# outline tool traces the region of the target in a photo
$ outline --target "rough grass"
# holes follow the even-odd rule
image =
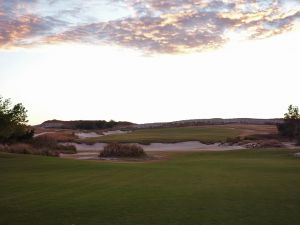
[[[18,155],[0,153],[0,225],[30,225],[34,224],[53,225],[61,224],[92,225],[98,224],[105,225],[213,225],[299,225],[300,217],[300,159],[293,157],[293,152],[289,150],[251,150],[243,151],[204,153],[192,153],[178,154],[173,160],[151,163],[135,164],[105,163],[69,160],[56,158],[25,155]]]
[[[145,156],[145,153],[142,147],[136,144],[125,144],[113,143],[109,143],[104,147],[103,151],[100,152],[99,157],[140,157]]]
[[[17,143],[6,145],[1,145],[0,143],[0,151],[4,152],[22,154],[42,155],[51,156],[57,156],[61,153],[69,154],[76,153],[76,149],[75,146],[69,145],[63,145],[58,143],[53,137],[45,135],[41,135],[41,136],[36,137],[24,143]]]
[[[146,129],[136,130],[130,133],[125,134],[121,134],[111,135],[85,139],[83,142],[89,143],[100,142],[108,142],[131,143],[136,143],[147,144],[155,142],[160,143],[172,143],[188,141],[199,141],[205,143],[211,143],[227,141],[225,140],[230,137],[235,137],[239,135],[239,131],[231,128],[221,127],[212,127],[192,127],[170,128],[162,128]]]
[[[47,133],[37,137],[46,137],[50,139],[52,139],[58,142],[70,142],[74,141],[77,137],[74,133],[75,132],[69,131],[57,131],[59,132]]]

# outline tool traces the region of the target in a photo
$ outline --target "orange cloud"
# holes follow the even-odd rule
[[[300,18],[300,2],[295,0],[241,0],[237,1],[229,0],[214,0],[210,1],[196,0],[113,0],[108,3],[122,3],[132,12],[132,16],[103,22],[95,20],[88,23],[78,24],[71,21],[58,21],[48,16],[25,14],[12,19],[8,13],[0,10],[0,47],[15,46],[27,46],[45,43],[52,44],[60,42],[85,42],[97,44],[112,44],[139,49],[148,53],[175,53],[195,51],[221,47],[231,38],[227,35],[228,31],[240,33],[247,39],[256,39],[267,38],[291,30]],[[28,10],[29,5],[23,6],[20,1],[12,0]],[[36,5],[36,1],[25,1]],[[79,0],[72,0],[78,3],[85,1]]]

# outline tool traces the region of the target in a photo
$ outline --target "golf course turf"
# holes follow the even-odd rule
[[[49,157],[0,153],[0,225],[31,225],[35,224],[52,225],[150,225],[202,225],[293,225],[300,224],[300,159],[293,156],[293,152],[289,150],[245,150],[243,151],[217,152],[179,153],[172,155],[170,160],[148,163],[119,163],[69,160]]]
[[[226,141],[227,138],[231,138],[235,137],[239,135],[239,130],[226,127],[220,127],[214,126],[206,127],[190,127],[162,128],[144,129],[136,130],[130,133],[124,134],[117,134],[86,139],[84,142],[90,143],[99,142],[111,142],[132,143],[136,143],[147,144],[155,142],[158,143],[172,143],[188,141],[199,141],[203,143],[212,143]]]

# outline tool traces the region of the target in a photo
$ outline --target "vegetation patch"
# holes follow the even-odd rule
[[[77,139],[77,137],[74,132],[70,131],[59,131],[55,132],[51,132],[39,135],[35,138],[40,137],[46,137],[50,139],[52,139],[58,142],[71,142]]]
[[[12,106],[10,99],[3,99],[0,95],[0,151],[5,152],[23,154],[45,155],[50,156],[59,156],[60,153],[76,153],[76,147],[69,145],[67,146],[59,144],[58,142],[69,141],[73,140],[75,136],[73,133],[50,133],[38,136],[33,139],[34,131],[31,127],[26,125],[27,121],[27,111],[24,106],[20,103]]]
[[[78,120],[70,121],[52,120],[48,120],[50,121],[46,121],[40,125],[40,127],[49,128],[69,129],[87,130],[91,130],[108,129],[113,128],[117,126],[128,126],[132,125],[132,123],[124,121],[116,121],[112,120],[108,121],[102,120]]]
[[[142,147],[136,144],[123,144],[115,143],[111,143],[109,144],[108,144],[104,147],[103,151],[100,152],[99,156],[102,157],[142,157],[146,155]]]
[[[27,121],[27,111],[24,106],[20,103],[16,104],[17,105],[12,106],[10,99],[3,99],[0,95],[0,143],[9,143],[27,140],[32,138],[34,133],[33,129],[31,129],[31,127],[26,125]]]
[[[103,142],[106,143],[137,143],[141,144],[160,143],[173,143],[189,141],[199,141],[203,143],[210,144],[220,142],[224,142],[229,137],[235,137],[239,135],[239,131],[238,130],[227,128],[210,126],[212,127],[190,127],[168,128],[162,128],[144,129],[136,130],[132,132],[124,134],[119,134],[104,136],[82,140],[82,142],[87,143]]]
[[[60,144],[54,139],[48,136],[39,136],[29,141],[16,143],[4,144],[0,145],[0,151],[4,152],[20,154],[31,154],[36,155],[55,156],[59,156],[60,153],[68,154],[72,154],[77,152],[75,146],[71,145],[64,145]]]
[[[296,140],[297,143],[300,144],[300,119],[299,108],[296,106],[290,105],[288,109],[288,111],[284,116],[284,123],[280,124],[277,125],[278,130],[280,135],[291,139]]]
[[[231,145],[236,145],[243,146],[247,148],[277,148],[284,147],[284,146],[280,140],[278,140],[278,135],[274,134],[257,134],[255,135],[251,135],[243,137],[227,138],[226,143],[227,143]]]

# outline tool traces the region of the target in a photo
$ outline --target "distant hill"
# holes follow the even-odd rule
[[[283,119],[276,118],[274,119],[264,119],[244,118],[223,119],[221,118],[214,118],[210,119],[200,119],[184,120],[169,122],[153,123],[137,124],[132,126],[137,129],[144,128],[167,127],[176,127],[191,126],[212,125],[236,124],[243,124],[264,125],[275,125],[283,122]]]
[[[48,128],[63,129],[83,129],[87,130],[94,129],[137,129],[148,128],[171,127],[198,126],[205,125],[213,125],[236,124],[242,124],[265,125],[275,125],[283,122],[283,119],[276,118],[274,119],[265,119],[243,118],[224,119],[220,118],[214,118],[210,119],[201,119],[183,120],[170,122],[148,123],[140,124],[136,124],[129,122],[125,121],[121,121],[115,122],[117,121],[93,120],[78,120],[70,121],[54,120],[50,120],[46,121],[36,127]]]
[[[123,121],[118,121],[118,122],[111,120],[112,121],[98,120],[76,120],[72,121],[52,120],[48,120],[39,125],[36,126],[39,127],[45,128],[66,129],[81,129],[86,130],[99,129],[103,129],[120,128],[125,126],[126,127],[131,125],[134,124],[129,122]]]

